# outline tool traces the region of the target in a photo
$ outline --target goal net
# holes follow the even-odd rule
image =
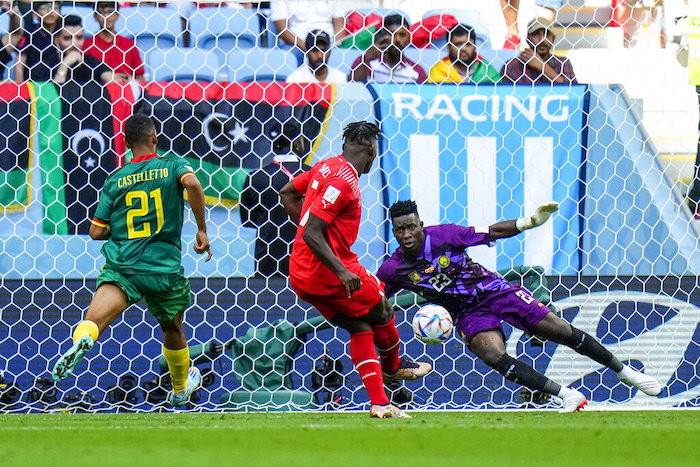
[[[400,199],[415,199],[425,225],[441,223],[481,226],[526,215],[543,202],[555,200],[562,207],[546,225],[489,247],[470,248],[474,260],[524,286],[560,316],[595,337],[624,362],[660,380],[666,388],[655,399],[619,382],[614,373],[564,347],[540,341],[504,323],[507,351],[559,383],[580,389],[595,408],[696,408],[700,403],[700,221],[694,219],[693,177],[698,135],[697,95],[689,80],[687,19],[699,17],[682,2],[564,1],[554,9],[523,0],[515,22],[497,1],[290,2],[217,3],[170,2],[121,4],[119,10],[86,2],[62,2],[0,15],[0,29],[7,34],[9,55],[0,96],[0,412],[166,410],[170,383],[159,326],[141,302],[132,306],[108,328],[72,376],[57,385],[50,378],[54,362],[71,344],[71,333],[89,305],[104,257],[87,234],[104,178],[131,159],[123,139],[124,121],[135,112],[148,114],[158,125],[158,152],[188,159],[204,188],[213,260],[205,262],[191,250],[197,225],[186,206],[182,248],[184,268],[195,297],[184,318],[192,360],[205,377],[187,407],[192,410],[365,410],[369,400],[349,357],[347,332],[329,325],[291,290],[287,277],[288,259],[295,228],[279,205],[277,192],[297,171],[342,151],[342,130],[348,123],[367,119],[382,128],[378,160],[360,182],[364,213],[355,250],[364,266],[373,273],[397,246],[388,219],[388,206]],[[507,381],[475,357],[457,336],[440,345],[427,345],[414,338],[410,323],[418,305],[414,295],[400,294],[394,307],[404,355],[433,363],[434,371],[422,380],[385,387],[392,401],[407,409],[503,409],[557,407],[552,399]],[[556,63],[569,63],[573,72],[562,84],[495,84],[473,70],[465,76],[450,66],[449,30],[457,24],[468,24],[482,70],[493,69],[497,80],[503,67],[524,55],[531,18],[551,14]],[[331,44],[325,81],[309,83],[311,56],[288,42],[305,43],[302,9],[312,4]],[[372,49],[385,20],[397,16],[408,32],[405,44],[389,35],[400,61],[391,68],[371,65],[367,80],[353,73]],[[440,62],[445,75],[465,83],[439,82]],[[69,65],[70,50],[89,49]],[[126,39],[110,43],[105,27]],[[116,54],[124,67],[109,65]]]

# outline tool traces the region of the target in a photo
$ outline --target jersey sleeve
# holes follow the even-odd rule
[[[319,182],[318,194],[309,209],[309,213],[315,215],[329,224],[334,220],[347,204],[353,200],[352,189],[344,179],[336,176],[333,176]]]
[[[313,177],[316,172],[316,164],[311,169],[296,176],[292,180],[293,184],[295,188],[300,194],[304,195],[307,191]]]
[[[190,175],[194,175],[194,170],[192,166],[184,159],[177,159],[175,166],[175,175],[179,183],[181,184],[186,176]]]
[[[105,227],[110,224],[113,201],[113,195],[105,182],[105,187],[100,191],[98,203],[95,212],[92,223],[100,227]]]
[[[489,227],[472,227],[474,226],[465,227],[453,224],[442,225],[443,229],[447,235],[448,242],[456,246],[465,248],[470,246],[479,245],[484,245],[493,246],[494,244],[491,238]]]

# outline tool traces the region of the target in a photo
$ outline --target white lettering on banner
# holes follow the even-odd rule
[[[440,139],[438,135],[429,135],[413,134],[409,136],[410,162],[410,175],[411,199],[416,200],[420,203],[419,208],[420,216],[425,225],[437,225],[441,222],[440,213],[441,206],[440,201],[440,165],[439,161],[440,149]]]
[[[497,200],[497,142],[495,137],[470,137],[467,140],[467,207],[468,225],[482,225],[487,226],[496,222],[498,205]],[[473,259],[487,268],[493,270],[497,270],[497,248],[487,248],[479,247],[469,249],[469,254]]]
[[[100,149],[98,156],[104,154],[106,150],[107,144],[103,135],[97,130],[87,128],[89,129],[84,129],[76,133],[71,137],[70,142],[70,147],[73,152],[79,156],[82,154],[79,150],[79,146],[83,139],[93,140],[94,139],[98,142]]]
[[[569,116],[569,107],[563,104],[559,106],[560,108],[559,114],[553,114],[549,112],[549,107],[551,102],[557,101],[561,101],[566,102],[569,98],[565,95],[554,95],[552,96],[547,96],[543,98],[540,108],[540,112],[543,118],[548,121],[555,122],[560,122],[568,120]]]
[[[644,372],[660,381],[664,385],[668,384],[682,361],[700,320],[700,308],[688,302],[679,300],[665,294],[657,294],[629,291],[604,291],[581,294],[553,302],[555,307],[560,310],[576,307],[580,310],[570,324],[595,337],[598,326],[607,307],[622,302],[645,303],[675,310],[677,314],[656,328],[644,331],[633,338],[624,340],[616,344],[605,344],[605,347],[621,360],[639,360],[644,366]],[[558,345],[544,374],[560,384],[567,385],[590,373],[602,369],[601,365],[586,357],[582,356],[565,346]],[[700,384],[668,397],[654,398],[645,395],[638,390],[633,398],[623,402],[650,407],[670,407],[700,397]],[[512,355],[517,355],[517,345],[523,333],[513,332],[506,345],[506,351]],[[697,375],[699,362],[694,362]]]
[[[444,95],[436,95],[434,100],[432,101],[428,112],[425,117],[427,119],[433,119],[437,115],[447,115],[451,116],[455,120],[459,120],[459,116],[455,107],[452,100],[448,96]]]
[[[569,107],[566,103],[570,97],[566,95],[549,95],[540,99],[536,96],[530,96],[523,98],[510,95],[502,99],[498,95],[490,96],[477,94],[462,97],[458,104],[449,96],[439,94],[428,100],[417,94],[393,93],[394,118],[403,118],[405,114],[417,119],[432,119],[442,116],[448,116],[457,121],[461,119],[476,122],[483,122],[489,120],[495,122],[503,120],[509,122],[520,116],[532,122],[539,118],[552,122],[562,122],[568,120],[570,113]],[[420,107],[426,107],[425,114],[421,113]],[[474,105],[478,102],[484,105]]]
[[[421,96],[414,94],[393,93],[393,95],[395,112],[394,113],[397,118],[403,117],[403,109],[409,110],[409,113],[416,119],[422,118],[422,115],[418,112],[417,107],[421,104],[422,100]]]
[[[476,95],[472,96],[467,96],[462,99],[461,106],[461,111],[463,116],[468,120],[477,122],[481,122],[487,119],[486,115],[475,115],[470,112],[469,106],[472,101],[484,101],[484,108],[486,108],[486,103],[487,99],[486,96]]]

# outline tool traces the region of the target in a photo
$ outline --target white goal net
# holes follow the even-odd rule
[[[693,177],[698,138],[698,99],[688,76],[688,11],[684,2],[583,1],[541,2],[522,0],[516,20],[495,1],[419,1],[304,2],[293,0],[243,3],[148,2],[125,4],[99,20],[95,2],[35,2],[34,10],[0,14],[0,31],[7,54],[0,98],[0,412],[171,410],[165,401],[170,382],[161,348],[162,332],[142,302],[132,306],[104,333],[71,378],[55,385],[50,372],[88,306],[103,259],[99,243],[86,235],[105,176],[131,160],[123,141],[123,122],[134,112],[146,113],[158,123],[159,151],[188,159],[205,190],[213,260],[206,263],[191,250],[197,225],[186,206],[182,248],[185,273],[191,282],[195,301],[184,317],[192,357],[205,379],[187,407],[193,410],[365,410],[369,400],[349,357],[347,332],[330,326],[289,288],[286,267],[295,227],[287,220],[276,193],[295,171],[342,151],[342,128],[363,119],[381,125],[380,155],[370,173],[360,179],[364,216],[354,251],[373,273],[397,245],[388,222],[388,207],[399,199],[415,199],[425,225],[447,222],[479,226],[521,217],[549,199],[560,203],[560,210],[547,225],[489,248],[475,247],[468,252],[478,263],[524,285],[560,316],[598,339],[624,362],[660,380],[666,388],[656,399],[620,383],[614,373],[562,346],[538,340],[506,325],[507,351],[559,383],[580,389],[595,408],[700,406],[700,220],[694,220]],[[401,294],[395,309],[404,354],[433,363],[434,371],[424,379],[386,388],[394,402],[408,409],[502,409],[556,407],[548,397],[509,382],[476,358],[456,336],[441,345],[426,345],[413,337],[410,321],[417,308],[413,296]],[[557,64],[567,59],[575,73],[560,84],[497,83],[504,67],[524,53],[530,19],[550,16]],[[471,27],[480,63],[494,71],[468,75],[463,85],[440,81],[440,66],[451,51],[446,33],[458,23]],[[397,15],[406,22],[408,43],[395,45],[401,61],[391,69],[374,68],[365,81],[352,72],[381,36],[382,22]],[[309,59],[298,47],[309,29],[308,20],[331,38],[327,82],[309,83]],[[62,67],[73,46],[86,50],[76,62]],[[127,41],[110,43],[102,27],[110,27]],[[59,30],[69,30],[72,39],[61,43]],[[444,80],[458,72],[444,65]]]

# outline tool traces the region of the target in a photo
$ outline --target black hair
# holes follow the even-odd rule
[[[414,214],[418,216],[417,203],[412,200],[402,200],[394,203],[389,209],[389,214],[391,219],[407,215]]]
[[[114,1],[99,1],[95,3],[95,11],[99,13],[101,9],[113,9],[114,11],[118,11],[119,9],[119,3]]]
[[[124,127],[125,139],[129,144],[134,145],[147,141],[156,130],[155,124],[151,118],[143,114],[135,114],[130,117],[127,120]]]
[[[403,16],[399,14],[395,14],[387,16],[383,19],[383,27],[386,28],[397,25],[406,27],[408,29],[410,28],[410,24],[407,19]]]
[[[359,144],[366,144],[373,140],[377,140],[381,132],[379,128],[376,124],[365,121],[349,123],[344,129],[343,136],[344,141],[353,142]]]
[[[388,29],[384,27],[382,27],[375,32],[373,38],[373,40],[376,44],[381,39],[384,37],[389,36],[391,35],[391,31]]]
[[[82,27],[82,20],[79,16],[73,15],[68,15],[64,17],[58,19],[55,31],[60,32],[64,27],[78,26]]]
[[[472,27],[465,24],[458,23],[453,26],[449,31],[448,36],[448,41],[451,42],[455,36],[456,37],[467,35],[472,43],[476,41],[476,35]]]

